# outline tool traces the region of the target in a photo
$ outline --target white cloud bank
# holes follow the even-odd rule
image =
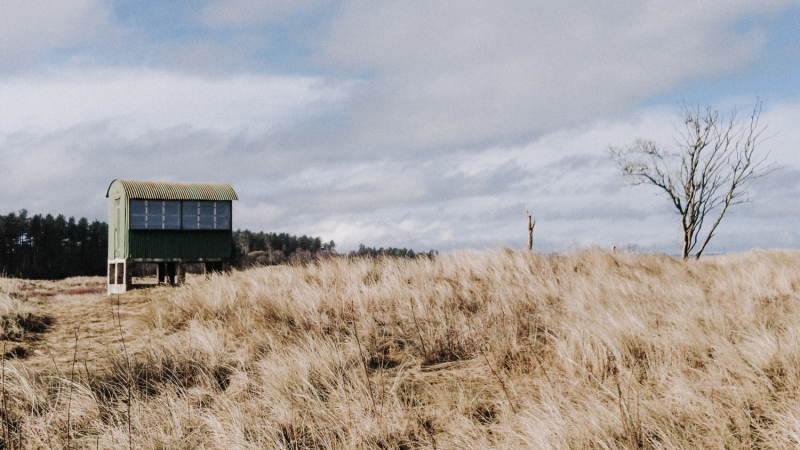
[[[670,210],[667,201],[648,188],[624,188],[622,178],[603,152],[608,144],[625,144],[640,136],[671,143],[673,110],[654,108],[622,120],[602,121],[552,132],[523,145],[408,156],[387,154],[377,158],[342,161],[309,158],[304,152],[294,155],[272,146],[274,135],[268,133],[244,139],[241,134],[180,127],[126,137],[108,123],[82,125],[47,133],[17,132],[0,134],[0,191],[0,210],[10,211],[25,207],[34,212],[66,212],[104,219],[106,212],[105,189],[113,178],[219,180],[232,182],[242,200],[235,205],[235,227],[316,235],[335,240],[343,250],[356,248],[358,244],[449,250],[471,247],[522,246],[526,241],[523,207],[529,208],[537,221],[534,244],[539,251],[554,251],[595,245],[622,248],[632,245],[642,249],[676,252],[679,237],[677,217]],[[708,251],[743,251],[753,246],[800,247],[800,234],[793,225],[800,217],[800,157],[795,150],[800,147],[800,132],[793,128],[782,128],[780,133],[763,145],[784,168],[753,185],[752,203],[732,209]],[[765,111],[764,118],[773,128],[800,115],[800,104],[786,104]],[[64,211],[60,205],[74,205]]]
[[[647,187],[625,187],[620,173],[604,153],[608,144],[625,144],[640,136],[654,139],[667,146],[672,143],[674,110],[652,109],[623,120],[552,132],[526,145],[403,159],[384,159],[373,163],[305,170],[270,183],[270,191],[255,208],[244,207],[242,220],[256,222],[261,214],[267,214],[271,223],[287,223],[287,229],[298,229],[332,238],[347,248],[355,248],[359,243],[446,249],[506,245],[517,249],[526,243],[524,207],[529,208],[537,220],[534,244],[538,250],[553,251],[571,247],[600,246],[634,247],[676,253],[680,239],[678,217],[658,191]],[[800,217],[800,132],[790,127],[763,144],[762,151],[782,168],[757,182],[751,188],[751,203],[732,208],[708,250],[712,252],[741,251],[754,247],[800,247],[800,232],[794,225]],[[787,105],[765,112],[762,120],[773,125],[800,113],[800,104]],[[306,208],[288,209],[284,205],[310,205]]]
[[[55,49],[60,49],[87,42],[92,39],[100,38],[109,29],[110,11],[106,2],[99,0],[6,0],[0,3],[0,69],[16,66],[28,67],[34,64],[39,53]]]
[[[300,11],[318,8],[329,4],[332,0],[219,0],[205,5],[202,9],[200,14],[202,22],[214,26],[233,26],[250,25],[277,21]]]
[[[402,2],[382,1],[367,2],[345,1],[331,23],[329,33],[319,45],[318,60],[321,65],[356,74],[367,73],[373,89],[364,93],[353,113],[358,129],[357,144],[369,148],[424,148],[524,141],[532,135],[600,117],[623,116],[649,96],[665,93],[686,80],[722,75],[753,60],[766,42],[766,32],[755,27],[744,32],[738,21],[772,13],[795,2],[775,0],[756,4],[748,1],[658,1],[586,2],[581,0],[549,2],[509,1],[432,2],[411,0]]]
[[[346,98],[347,86],[326,85],[319,77],[286,77],[245,74],[220,77],[210,77],[147,69],[101,69],[97,70],[73,70],[16,77],[0,81],[0,130],[6,133],[21,132],[49,133],[78,126],[106,123],[129,136],[181,126],[218,132],[245,130],[263,132],[281,123],[291,122],[294,117],[312,115],[319,109]]]

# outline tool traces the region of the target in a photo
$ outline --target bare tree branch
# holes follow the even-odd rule
[[[698,106],[683,105],[682,117],[684,126],[676,129],[677,135],[674,141],[679,151],[671,153],[650,140],[638,139],[632,145],[624,147],[609,147],[609,156],[619,166],[630,185],[653,185],[667,195],[674,209],[680,215],[683,238],[681,257],[686,260],[700,242],[700,246],[694,257],[699,258],[716,231],[725,214],[731,206],[748,201],[747,188],[752,181],[771,172],[771,165],[765,163],[768,155],[757,155],[756,150],[763,141],[762,135],[767,127],[759,124],[762,102],[758,99],[748,119],[740,119],[735,109],[727,118],[707,107],[703,110]],[[716,217],[704,237],[701,233],[706,222],[712,216]]]

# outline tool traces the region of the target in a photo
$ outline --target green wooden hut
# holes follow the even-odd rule
[[[230,260],[232,249],[232,201],[239,198],[228,183],[160,182],[116,179],[110,185],[107,192],[109,204],[108,273],[108,294],[124,292],[131,286],[131,268],[138,263],[155,263],[158,271],[158,282],[181,283],[184,277],[184,263],[205,263],[208,270],[221,270]]]

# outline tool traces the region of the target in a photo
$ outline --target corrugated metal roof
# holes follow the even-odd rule
[[[228,183],[218,182],[164,182],[129,180],[118,179],[113,181],[109,187],[109,191],[114,182],[121,182],[127,197],[133,199],[189,200],[212,200],[217,201],[238,200],[236,193]]]

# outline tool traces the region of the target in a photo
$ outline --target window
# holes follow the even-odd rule
[[[180,224],[181,216],[181,201],[163,201],[163,229],[180,229],[181,223]]]
[[[231,203],[227,201],[183,201],[182,212],[182,229],[192,229],[207,230],[220,229],[227,230],[231,228]]]
[[[130,229],[147,229],[147,200],[130,200]]]
[[[180,229],[180,218],[181,202],[173,200],[130,200],[130,229]]]
[[[215,229],[222,229],[226,230],[231,229],[231,202],[224,201],[222,202],[215,202]]]

